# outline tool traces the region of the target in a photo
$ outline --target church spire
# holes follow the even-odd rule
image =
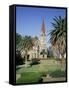
[[[45,34],[45,29],[44,18],[43,19],[41,31],[41,33]]]

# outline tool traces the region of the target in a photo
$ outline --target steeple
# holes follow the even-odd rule
[[[46,49],[46,38],[45,29],[44,18],[43,18],[41,30],[40,41],[40,46],[41,50],[44,49]]]
[[[45,29],[44,18],[43,18],[41,30],[40,39],[40,51],[41,53],[44,49],[45,52],[47,52],[46,43],[46,36]],[[47,55],[43,55],[43,56],[40,57],[42,58],[47,58]]]
[[[45,34],[45,29],[44,18],[43,19],[42,23],[41,34]]]

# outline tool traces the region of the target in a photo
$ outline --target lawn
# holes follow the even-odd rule
[[[62,70],[61,71],[61,67],[60,63],[56,63],[55,60],[48,60],[50,61],[46,60],[44,60],[40,62],[40,64],[29,66],[31,67],[27,67],[27,68],[22,66],[16,69],[16,76],[19,75],[21,76],[16,80],[16,83],[38,83],[41,82],[39,83],[43,82],[54,81],[60,81],[60,80],[64,81],[65,79],[65,74],[66,76],[65,71],[65,63],[62,68],[64,69]],[[47,73],[48,74],[50,75],[50,78],[46,78]]]

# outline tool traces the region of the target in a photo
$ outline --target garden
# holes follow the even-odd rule
[[[61,66],[60,62],[58,62],[55,60],[42,60],[44,61],[40,61],[40,63],[37,63],[33,65],[28,67],[24,67],[24,65],[19,66],[21,67],[17,66],[16,69],[16,76],[17,78],[16,83],[25,83],[23,84],[32,83],[40,83],[49,82],[53,81],[51,82],[58,81],[65,81],[66,79],[66,72],[64,67],[65,63],[64,64],[61,68]],[[20,75],[19,79],[18,76],[18,75]]]

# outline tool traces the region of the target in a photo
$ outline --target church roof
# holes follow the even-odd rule
[[[32,38],[32,44],[34,47],[35,43],[35,38]]]
[[[45,34],[45,29],[44,18],[43,19],[42,25],[41,32]]]
[[[32,44],[33,46],[37,46],[38,42],[38,38],[36,37],[32,37]]]

